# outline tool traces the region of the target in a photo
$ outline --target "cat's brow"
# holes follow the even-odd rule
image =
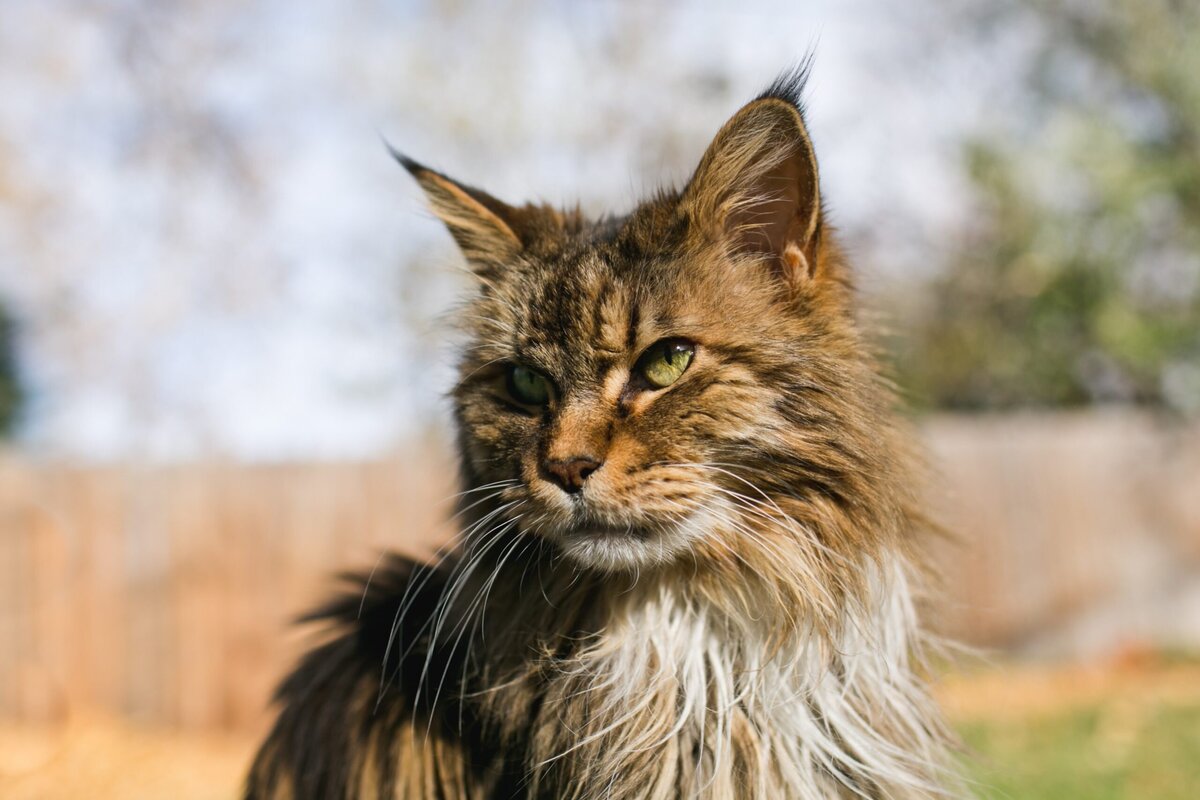
[[[628,325],[626,337],[626,349],[632,351],[637,343],[637,338],[641,309],[639,300],[635,297],[630,304]]]
[[[608,363],[626,356],[627,350],[623,348],[611,348],[606,346],[602,343],[593,343],[592,347],[597,355],[603,357],[604,362]]]
[[[591,332],[589,346],[597,353],[613,358],[623,357],[628,350],[627,323],[631,304],[628,290],[613,279],[606,264],[598,267],[596,276],[588,288],[592,298],[593,312],[591,322]]]

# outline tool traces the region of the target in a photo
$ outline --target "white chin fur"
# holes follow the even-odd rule
[[[711,533],[716,516],[712,510],[704,509],[692,513],[685,519],[666,530],[632,531],[627,534],[610,531],[595,533],[585,531],[573,532],[556,537],[559,548],[566,557],[582,567],[607,572],[617,572],[656,567],[675,561],[688,550],[690,543]]]
[[[633,533],[625,535],[608,532],[602,533],[579,532],[567,535],[559,539],[559,547],[566,557],[580,566],[596,570],[613,572],[632,570],[664,564],[676,558],[684,548],[684,543],[678,536],[671,533],[657,532],[649,534]]]

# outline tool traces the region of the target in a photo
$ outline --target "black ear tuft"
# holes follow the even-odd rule
[[[775,99],[785,101],[796,108],[803,116],[806,111],[804,100],[804,95],[811,72],[815,57],[815,53],[811,51],[790,68],[783,72],[760,94],[754,99],[759,100]]]
[[[381,138],[383,143],[388,152],[394,160],[402,166],[411,174],[415,177],[420,169],[424,169],[423,166],[400,151],[395,147],[385,138]]]

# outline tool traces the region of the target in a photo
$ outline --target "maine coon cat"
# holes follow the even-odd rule
[[[309,654],[279,690],[280,714],[248,776],[247,798],[915,798],[958,794],[945,733],[919,672],[925,638],[915,612],[924,525],[914,498],[914,469],[893,413],[894,400],[856,321],[851,271],[825,217],[815,156],[801,105],[803,69],[780,79],[722,126],[686,187],[649,198],[626,216],[597,220],[539,205],[511,206],[396,153],[421,186],[477,276],[477,290],[461,317],[469,335],[453,396],[461,462],[460,541],[435,564],[394,559],[310,618],[332,626],[329,640]]]

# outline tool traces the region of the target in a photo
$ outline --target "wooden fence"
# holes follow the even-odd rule
[[[304,642],[285,623],[327,589],[334,570],[370,565],[385,547],[424,552],[449,535],[444,520],[452,487],[449,461],[423,452],[369,463],[268,466],[213,464],[150,468],[0,462],[0,716],[56,721],[77,710],[97,710],[187,727],[252,728],[263,725],[270,688]],[[941,625],[972,643],[1004,648],[1075,652],[1141,639],[1200,644],[1200,612],[1193,631],[1180,604],[1200,597],[1200,428],[1174,426],[1137,415],[931,420],[923,429],[938,472],[932,502],[962,539],[940,551],[947,583]]]
[[[930,496],[939,517],[961,540],[942,551],[946,593],[943,625],[958,638],[984,647],[1048,656],[1095,656],[1126,645],[1200,647],[1200,426],[1127,413],[1058,415],[943,418],[931,420],[924,429],[927,446],[940,477]]]

